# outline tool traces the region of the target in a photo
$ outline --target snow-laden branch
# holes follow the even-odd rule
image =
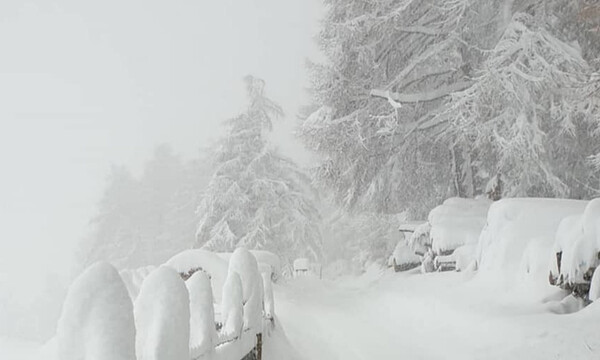
[[[370,95],[375,97],[379,97],[396,102],[403,103],[403,102],[408,103],[432,101],[449,95],[455,92],[464,90],[471,86],[474,83],[470,81],[462,81],[430,91],[418,93],[404,93],[390,92],[389,90],[375,89],[371,90]]]

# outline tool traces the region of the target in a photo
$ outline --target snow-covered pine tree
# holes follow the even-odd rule
[[[315,194],[310,185],[310,179],[290,160],[281,155],[267,140],[267,134],[273,127],[273,121],[283,116],[282,109],[264,94],[265,82],[249,75],[246,79],[249,103],[245,112],[227,121],[228,133],[221,139],[216,155],[215,172],[198,210],[201,217],[196,236],[196,246],[216,251],[232,251],[240,245],[252,249],[262,249],[271,251],[279,255],[288,263],[298,256],[306,256],[320,260],[322,251],[319,212],[315,205]]]

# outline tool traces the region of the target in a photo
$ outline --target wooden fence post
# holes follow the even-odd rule
[[[257,337],[257,351],[256,355],[257,360],[262,360],[262,334],[260,333],[256,335]]]

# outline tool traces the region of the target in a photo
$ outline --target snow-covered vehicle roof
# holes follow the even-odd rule
[[[181,274],[188,274],[192,271],[200,269],[208,274],[210,278],[214,298],[216,303],[220,303],[223,285],[227,277],[228,267],[228,263],[222,258],[215,253],[201,249],[190,249],[177,254],[167,261],[165,265],[175,270]]]
[[[420,221],[407,221],[400,224],[398,228],[398,231],[403,232],[413,233],[420,226],[427,222],[423,220]]]
[[[521,265],[525,251],[531,241],[536,240],[537,256],[543,257],[544,262],[549,260],[556,232],[562,219],[568,216],[581,213],[587,204],[586,201],[562,199],[536,198],[510,198],[500,200],[492,204],[488,212],[487,223],[480,236],[477,256],[478,266],[481,271],[517,272]],[[547,250],[538,250],[542,247]]]
[[[295,260],[294,259],[293,267],[295,271],[302,270],[306,270],[307,272],[310,268],[310,260],[307,258],[299,258]]]
[[[452,251],[462,245],[477,243],[481,232],[486,223],[487,212],[492,202],[488,199],[484,198],[469,199],[461,198],[448,198],[443,204],[436,207],[429,213],[428,220],[431,226],[430,234],[432,250],[437,253],[443,253],[447,251]]]

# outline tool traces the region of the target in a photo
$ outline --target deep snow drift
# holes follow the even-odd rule
[[[509,290],[496,288],[472,273],[458,273],[454,272],[421,274],[416,271],[396,274],[388,270],[381,276],[376,274],[371,278],[349,278],[334,282],[305,277],[275,287],[279,320],[301,359],[353,360],[376,359],[442,359],[446,360],[487,359],[600,359],[600,304],[593,304],[575,314],[559,315],[553,312],[554,307],[560,304],[564,293],[547,285],[553,292],[552,298],[533,297],[516,287]]]

